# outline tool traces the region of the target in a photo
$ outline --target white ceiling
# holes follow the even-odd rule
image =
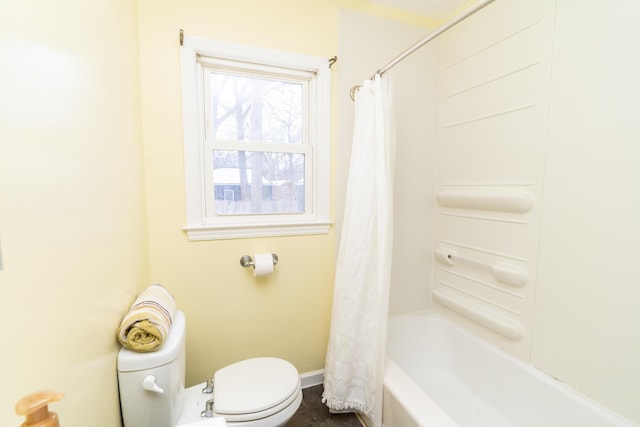
[[[434,19],[440,20],[447,17],[468,2],[468,0],[370,0],[371,2],[407,11],[425,16]]]

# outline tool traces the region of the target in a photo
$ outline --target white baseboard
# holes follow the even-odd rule
[[[302,388],[308,388],[317,385],[322,384],[324,380],[324,369],[320,370],[304,373],[300,374],[301,384]]]

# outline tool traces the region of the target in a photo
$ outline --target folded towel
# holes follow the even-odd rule
[[[117,334],[119,342],[125,347],[138,352],[150,352],[158,350],[167,338],[176,308],[175,298],[161,285],[155,284],[150,286],[139,295],[122,321]]]

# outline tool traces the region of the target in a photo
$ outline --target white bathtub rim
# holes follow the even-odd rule
[[[574,403],[585,407],[605,420],[612,426],[627,427],[637,427],[638,425],[597,401],[584,394],[558,379],[551,376],[534,365],[517,358],[501,348],[457,324],[435,311],[429,308],[425,309],[391,315],[390,318],[414,317],[429,317],[433,321],[444,324],[475,344],[482,346],[491,353],[504,360],[511,366],[522,369],[544,384],[552,386],[567,399]],[[397,370],[402,371],[401,367],[392,362]],[[440,411],[446,412],[438,406],[437,402],[433,402]],[[411,381],[409,376],[403,372],[404,376]],[[415,388],[420,386],[414,383]],[[397,389],[395,394],[399,393]]]
[[[387,359],[385,366],[385,379],[384,384],[385,390],[395,398],[402,396],[404,409],[409,413],[411,417],[421,425],[432,427],[461,427],[435,402],[399,367],[390,359]]]

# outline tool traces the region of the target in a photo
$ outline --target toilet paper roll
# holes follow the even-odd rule
[[[253,258],[254,260],[254,276],[259,277],[271,274],[273,272],[274,266],[273,257],[271,253],[264,253],[262,254],[255,254]]]

